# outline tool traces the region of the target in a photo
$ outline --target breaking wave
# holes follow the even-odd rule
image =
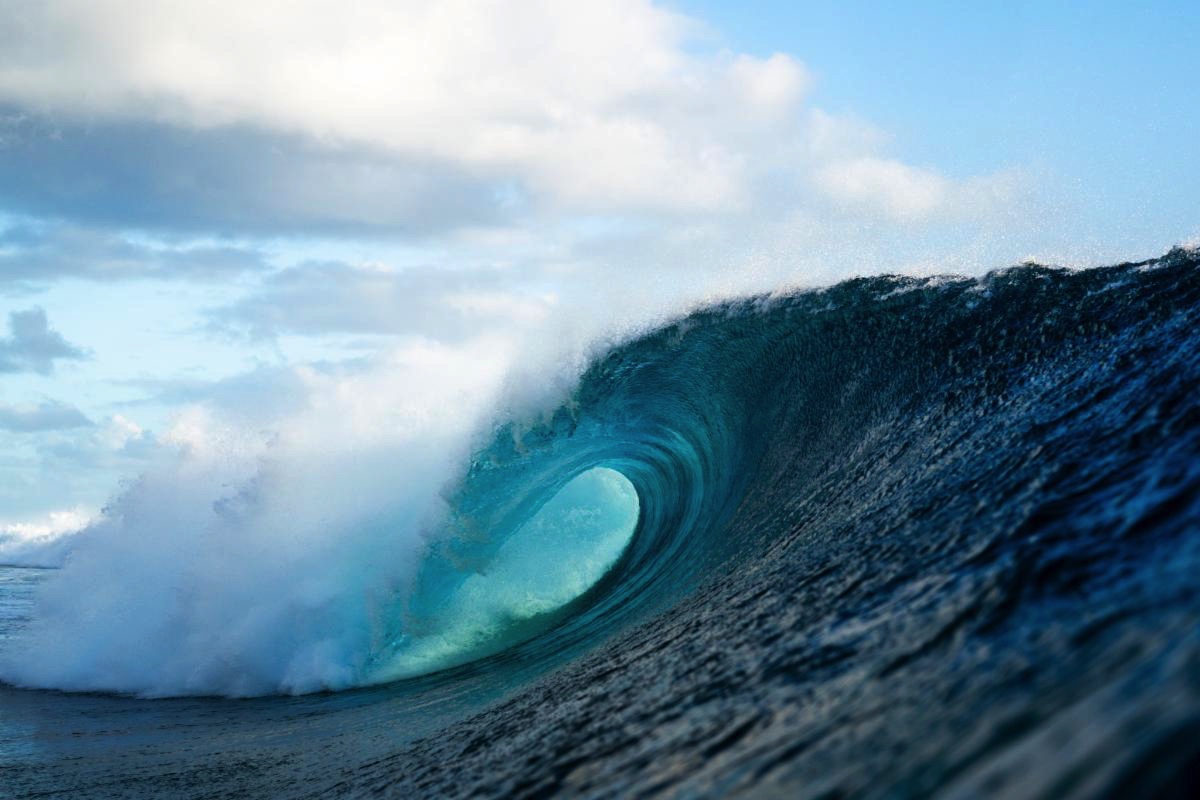
[[[763,687],[785,672],[816,683],[850,664],[885,675],[949,652],[969,661],[984,647],[1018,648],[1034,667],[1075,652],[1061,643],[1116,636],[1124,630],[1186,629],[1197,622],[1194,570],[1200,560],[1200,268],[1192,251],[1176,250],[1156,261],[1076,272],[1027,264],[976,278],[865,277],[822,290],[748,298],[708,307],[595,357],[567,401],[549,413],[500,416],[506,361],[486,351],[463,356],[452,385],[432,385],[444,353],[397,366],[408,386],[422,386],[420,426],[347,433],[338,448],[307,416],[264,448],[245,446],[232,434],[217,458],[192,457],[137,482],[76,543],[65,565],[45,586],[29,629],[3,653],[3,679],[17,685],[146,695],[303,693],[387,682],[502,657],[553,665],[622,636],[635,636],[628,653],[656,639],[665,653],[691,652],[743,660],[739,681]],[[979,667],[981,688],[996,668]]]

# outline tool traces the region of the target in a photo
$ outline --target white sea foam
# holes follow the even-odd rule
[[[170,437],[181,453],[175,462],[143,476],[74,541],[71,555],[40,597],[34,621],[21,643],[5,651],[0,671],[5,680],[22,685],[82,690],[112,690],[150,695],[199,694],[245,695],[348,687],[364,681],[367,663],[388,628],[382,616],[412,579],[426,536],[435,535],[445,504],[439,493],[462,467],[478,424],[496,404],[512,351],[509,341],[481,339],[453,348],[425,343],[408,347],[373,368],[348,376],[302,375],[307,392],[302,411],[262,431],[197,408],[180,419]]]
[[[77,541],[77,534],[87,526],[93,515],[82,508],[52,512],[40,519],[0,524],[0,564],[11,566],[36,567],[61,567]]]

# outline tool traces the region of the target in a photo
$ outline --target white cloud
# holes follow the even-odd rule
[[[386,153],[395,159],[444,165],[500,186],[514,180],[538,205],[579,210],[730,211],[754,202],[761,181],[812,182],[867,209],[902,216],[927,215],[939,208],[951,182],[933,173],[878,158],[870,135],[831,116],[805,113],[802,104],[812,79],[803,64],[785,53],[764,58],[725,52],[701,52],[690,46],[696,24],[647,0],[576,3],[452,0],[435,4],[376,0],[348,5],[327,0],[205,3],[57,0],[36,5],[0,0],[0,102],[73,119],[138,120],[200,130],[246,126],[335,147]],[[819,154],[848,151],[854,160],[827,165]]]
[[[544,321],[557,301],[553,294],[532,295],[522,294],[511,291],[466,291],[447,295],[443,300],[450,309],[462,314],[521,323],[534,323]]]
[[[122,482],[132,479],[159,463],[172,461],[179,454],[169,443],[160,443],[152,432],[119,415],[91,422],[73,407],[46,402],[41,406],[0,409],[0,492],[0,526],[29,522],[39,516],[64,507],[101,508]]]
[[[887,144],[889,137],[882,131],[869,123],[848,116],[831,114],[820,109],[814,109],[808,114],[806,143],[813,160],[828,162],[857,157],[867,153],[876,153]]]
[[[656,205],[691,206],[720,203],[736,181],[729,158],[703,140],[662,124],[651,112],[655,97],[693,83],[700,91],[713,83],[704,63],[686,57],[679,46],[687,26],[682,18],[638,0],[591,4],[469,2],[425,3],[239,2],[195,3],[66,2],[37,6],[9,3],[3,13],[9,33],[0,42],[0,98],[42,109],[155,120],[197,127],[248,124],[468,164],[482,170],[514,170],[542,190],[562,197],[603,202],[615,196]]]
[[[880,213],[896,221],[909,222],[936,218],[947,220],[976,218],[988,219],[1013,201],[1026,179],[1022,172],[1010,170],[961,181],[954,181],[932,170],[914,167],[897,160],[870,156],[833,160],[817,172],[817,182],[831,198],[848,206]]]
[[[127,452],[141,445],[153,443],[153,437],[151,433],[123,415],[117,414],[109,418],[106,424],[99,433],[98,441],[110,450],[120,452]]]
[[[845,202],[879,208],[889,215],[901,219],[917,219],[927,216],[944,204],[951,193],[950,181],[938,174],[910,166],[895,160],[871,157],[864,157],[832,163],[819,172],[819,182],[832,197]]]
[[[75,532],[86,526],[94,514],[80,509],[70,509],[53,511],[31,521],[0,523],[0,534],[11,536],[15,538],[32,539],[54,536]]]
[[[783,54],[777,53],[764,60],[742,55],[736,57],[730,68],[730,77],[734,81],[737,95],[743,97],[753,106],[767,112],[786,111],[796,106],[811,83],[811,78],[803,66],[792,58]]]

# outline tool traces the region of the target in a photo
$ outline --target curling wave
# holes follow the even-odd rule
[[[642,506],[637,532],[622,558],[568,619],[506,652],[508,660],[557,664],[568,654],[593,651],[505,702],[362,770],[350,785],[387,786],[393,793],[622,795],[662,790],[689,796],[981,796],[1186,796],[1197,783],[1200,643],[1200,340],[1200,256],[1180,248],[1157,260],[1078,272],[1027,265],[972,279],[866,278],[818,291],[734,301],[706,309],[608,354],[586,371],[574,402],[519,438],[506,429],[476,459],[455,508],[484,525],[525,513],[521,503],[598,464],[619,471],[635,486]],[[479,731],[504,732],[486,743]]]
[[[877,700],[894,696],[881,688],[919,664],[936,664],[933,691],[950,692],[955,670],[971,669],[975,698],[1014,696],[1025,706],[1072,702],[1060,676],[1069,666],[1084,684],[1104,677],[1082,660],[1125,636],[1149,635],[1140,664],[1194,639],[1167,636],[1197,623],[1194,583],[1200,515],[1200,270],[1195,252],[1178,249],[1155,261],[1078,272],[1028,265],[973,278],[865,277],[823,290],[737,300],[703,309],[595,359],[568,401],[551,414],[505,422],[470,458],[469,470],[446,467],[462,448],[437,439],[438,467],[418,481],[424,460],[408,463],[403,497],[442,496],[436,508],[376,499],[383,490],[370,490],[352,512],[305,505],[304,492],[321,481],[306,472],[300,488],[253,458],[232,491],[227,475],[144,480],[119,503],[47,588],[27,637],[4,653],[3,678],[13,684],[158,695],[304,692],[381,683],[472,663],[475,671],[506,660],[554,667],[595,649],[612,669],[675,671],[662,702],[637,695],[651,710],[696,691],[743,699],[761,692],[842,691],[845,675],[860,674]],[[568,680],[579,687],[618,680],[587,659]],[[146,550],[146,538],[188,534],[206,530],[172,551]],[[785,722],[753,713],[740,723],[763,734]],[[1005,670],[1032,670],[1033,689],[1005,685]],[[299,528],[323,531],[302,549],[288,543]],[[686,652],[703,662],[697,672],[681,671]],[[144,582],[122,581],[132,563]],[[961,697],[946,712],[967,713]]]

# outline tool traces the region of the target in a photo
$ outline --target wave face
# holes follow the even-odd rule
[[[471,662],[403,685],[412,709],[485,675],[506,676],[505,701],[467,710],[472,716],[340,777],[339,789],[417,794],[612,794],[670,789],[686,794],[916,795],[1009,793],[1060,796],[1166,791],[1196,780],[1200,712],[1200,258],[1177,249],[1155,261],[1075,272],[1028,265],[973,279],[864,278],[823,290],[717,304],[613,350],[588,367],[572,400],[549,416],[501,427],[448,497],[443,529],[412,581],[381,610],[370,654],[357,653],[356,683],[377,683]]]
[[[505,430],[475,463],[457,508],[480,519],[522,511],[471,506],[500,487],[550,486],[597,464],[619,471],[635,485],[642,504],[639,530],[621,562],[578,614],[509,653],[511,658],[549,658],[573,641],[605,642],[595,652],[497,708],[372,768],[371,780],[405,790],[501,793],[552,789],[577,794],[669,786],[688,795],[803,789],[803,794],[955,794],[1086,795],[1162,789],[1195,779],[1200,701],[1200,269],[1194,253],[1174,251],[1158,261],[1077,272],[1025,265],[976,280],[883,277],[855,280],[821,291],[727,303],[698,313],[611,353],[587,370],[574,403],[518,439]],[[478,731],[504,732],[485,742]]]

